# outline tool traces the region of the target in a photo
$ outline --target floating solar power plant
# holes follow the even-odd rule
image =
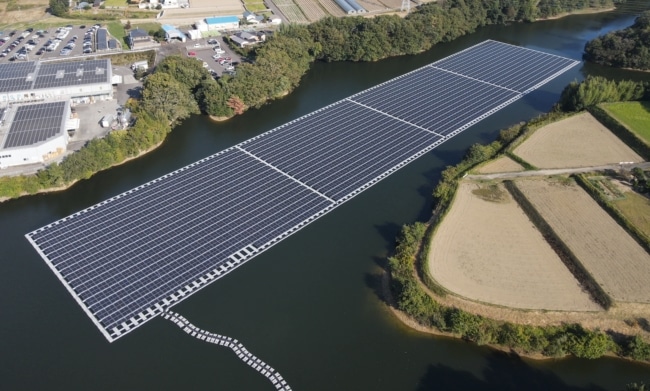
[[[69,105],[69,101],[52,102],[20,106],[17,108],[3,146],[4,149],[9,148],[35,144],[49,139],[64,131],[65,119],[64,113]]]
[[[343,203],[438,145],[578,64],[573,60],[493,41],[486,41],[461,52],[337,102],[237,145],[29,233],[26,237],[109,341],[119,338]]]

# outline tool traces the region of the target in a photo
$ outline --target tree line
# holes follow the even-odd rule
[[[630,27],[625,29],[611,32],[590,41],[585,45],[584,59],[601,65],[622,68],[629,68],[643,70],[650,70],[650,11],[646,11],[636,19],[634,24]]]

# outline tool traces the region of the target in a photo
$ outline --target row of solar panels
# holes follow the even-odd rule
[[[30,233],[26,236],[95,323],[110,341],[119,337],[288,236],[467,127],[578,63],[572,60],[492,41],[486,41],[467,50],[337,102],[263,134]]]

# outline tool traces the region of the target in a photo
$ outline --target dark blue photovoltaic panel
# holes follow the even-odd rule
[[[107,339],[117,339],[346,201],[418,157],[564,71],[578,62],[493,41],[486,41],[457,54],[347,98],[167,175],[27,234],[28,239]]]
[[[173,180],[159,181],[102,207],[94,209],[31,237],[72,286],[79,297],[95,315],[101,324],[109,330],[204,274],[234,253],[248,245],[260,245],[328,206],[329,202],[237,149],[233,149],[209,160],[173,175]],[[101,229],[95,224],[101,220]]]
[[[44,141],[56,136],[62,132],[66,119],[66,108],[69,103],[65,101],[54,102],[26,105],[17,107],[16,112],[11,122],[10,128],[4,143],[3,148],[8,148],[31,145]]]
[[[434,66],[443,69],[451,70],[457,73],[488,82],[520,92],[524,92],[558,73],[575,65],[575,61],[567,58],[552,55],[495,41],[487,41],[471,49],[470,55],[462,52],[436,62]]]
[[[428,132],[355,103],[345,100],[327,109],[290,124],[279,131],[253,141],[243,143],[243,148],[310,186],[332,198],[338,200],[387,170],[430,145],[442,140],[441,136]]]
[[[420,126],[445,136],[482,114],[510,99],[517,97],[517,93],[482,82],[430,67],[424,67],[405,76],[397,82],[387,83],[378,87],[351,97],[351,100],[364,104],[413,124]],[[467,91],[471,91],[471,106],[468,101]],[[458,109],[463,106],[463,110]]]
[[[107,31],[108,30],[101,28],[97,30],[96,37],[96,45],[97,51],[101,51],[109,49],[108,48],[108,36]]]

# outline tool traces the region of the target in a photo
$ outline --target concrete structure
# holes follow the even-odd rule
[[[235,29],[239,28],[239,24],[240,20],[237,16],[225,16],[221,17],[214,17],[206,18],[205,21],[207,25],[207,29],[210,31],[215,30],[224,30]]]
[[[0,64],[0,105],[11,103],[42,101],[50,101],[63,98],[72,99],[72,103],[90,102],[96,100],[103,100],[112,99],[112,68],[110,59],[84,61],[40,63],[40,61]]]
[[[42,163],[65,153],[69,139],[68,130],[74,130],[79,128],[79,119],[72,115],[69,100],[62,100],[54,102],[12,105],[0,110],[1,114],[0,129],[0,169],[3,168],[27,164]]]

